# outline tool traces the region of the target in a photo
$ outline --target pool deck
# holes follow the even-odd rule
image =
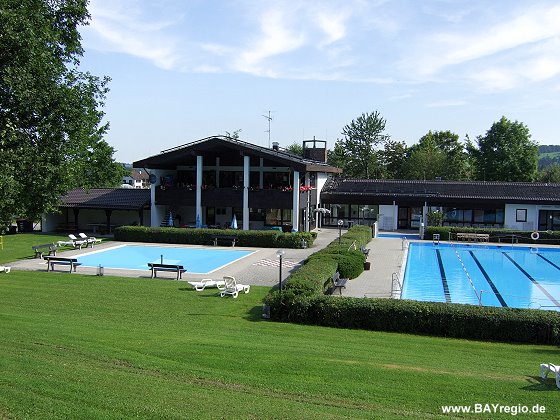
[[[403,258],[402,242],[400,238],[375,238],[367,246],[370,250],[368,261],[371,262],[371,269],[362,273],[359,277],[348,282],[346,288],[342,290],[342,296],[365,297],[381,297],[388,298],[391,294],[392,273],[399,273]],[[255,251],[251,255],[208,274],[192,274],[187,272],[183,276],[183,281],[198,280],[205,278],[220,279],[224,276],[234,276],[239,283],[263,286],[273,286],[278,284],[279,278],[279,260],[276,254],[277,248],[257,248],[235,247],[234,249]],[[292,271],[305,261],[309,255],[323,248],[338,237],[338,229],[324,228],[318,231],[318,235],[312,247],[307,249],[285,249],[283,258],[282,271],[282,281],[285,281]],[[115,241],[106,241],[91,248],[60,250],[56,256],[75,257],[94,251],[111,248],[125,243]],[[6,264],[14,269],[37,271],[46,271],[46,264],[44,260],[31,258]],[[133,270],[104,268],[104,274],[118,276],[142,278],[150,278],[151,274],[149,270]],[[77,273],[95,275],[98,268],[81,266],[77,268]],[[175,274],[168,272],[158,273],[158,279],[175,280]],[[194,248],[200,248],[200,246],[167,244],[152,244],[159,246]],[[57,268],[57,272],[67,272],[67,267]],[[231,247],[216,247],[216,249],[232,249]]]

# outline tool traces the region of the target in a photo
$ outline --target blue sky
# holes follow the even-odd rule
[[[411,145],[430,130],[449,130],[472,139],[485,133],[502,116],[525,123],[538,144],[560,144],[560,1],[492,0],[391,0],[223,1],[183,0],[90,0],[91,23],[81,30],[85,52],[81,69],[112,78],[105,110],[111,129],[105,139],[115,148],[117,161],[131,162],[198,139],[241,129],[241,140],[268,146],[268,122],[264,116],[271,110],[271,141],[278,141],[282,147],[314,137],[328,141],[329,149],[340,138],[343,127],[362,113],[378,111],[387,120],[386,131],[392,138]]]

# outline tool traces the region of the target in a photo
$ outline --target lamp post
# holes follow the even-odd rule
[[[278,250],[277,250],[276,254],[279,259],[279,290],[281,293],[282,289],[282,261],[284,253],[284,250],[280,249]]]
[[[339,234],[339,246],[341,243],[341,232],[343,224],[344,223],[343,220],[338,220]]]

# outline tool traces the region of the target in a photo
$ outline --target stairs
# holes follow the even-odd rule
[[[171,208],[169,208],[166,212],[164,217],[160,225],[160,227],[173,227],[173,212]]]

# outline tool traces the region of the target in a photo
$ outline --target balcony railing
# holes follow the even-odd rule
[[[249,192],[249,208],[278,208],[291,209],[293,201],[292,191],[288,189],[251,189]],[[203,188],[201,192],[202,205],[209,207],[232,207],[241,208],[243,205],[243,188]],[[194,188],[165,187],[156,189],[156,204],[170,206],[194,206],[196,201],[196,192]],[[309,194],[311,203],[315,202],[316,190],[300,192],[300,208],[305,208],[307,201],[307,195]]]

